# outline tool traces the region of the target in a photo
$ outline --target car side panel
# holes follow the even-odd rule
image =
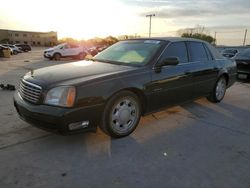
[[[77,106],[89,106],[99,104],[105,104],[108,99],[113,95],[118,92],[122,90],[129,89],[133,89],[137,90],[142,94],[144,99],[142,106],[146,106],[150,103],[149,98],[150,92],[150,88],[148,87],[151,81],[150,69],[146,68],[143,68],[138,70],[130,72],[129,74],[123,74],[112,76],[112,78],[106,78],[97,82],[93,84],[83,85],[78,86],[77,89]]]

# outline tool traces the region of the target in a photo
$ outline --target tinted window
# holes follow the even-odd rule
[[[208,48],[206,44],[203,44],[203,46],[204,46],[209,60],[213,60],[214,59],[211,52]]]
[[[174,42],[176,43],[171,43],[167,48],[164,53],[162,57],[162,60],[164,57],[164,59],[168,57],[178,57],[180,61],[180,63],[184,63],[188,62],[188,59],[186,46],[184,42]]]
[[[207,54],[202,43],[198,42],[189,42],[189,47],[190,57],[192,62],[201,61],[207,61],[208,59]]]

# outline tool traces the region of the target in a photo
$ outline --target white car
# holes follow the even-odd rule
[[[85,57],[88,53],[86,48],[80,45],[65,43],[61,43],[63,44],[59,44],[59,45],[52,48],[50,48],[44,51],[44,57],[50,59],[60,60],[62,56],[63,57],[71,57],[80,59],[84,59]]]

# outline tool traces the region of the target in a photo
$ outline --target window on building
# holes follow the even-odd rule
[[[38,40],[37,45],[41,45],[41,44]]]
[[[16,44],[19,44],[20,42],[21,41],[16,41]]]
[[[36,42],[34,41],[31,43],[34,45],[36,45]]]
[[[27,34],[23,34],[23,37],[27,37]]]
[[[28,42],[26,41],[24,41],[24,44],[28,44]]]
[[[18,37],[20,35],[17,33],[15,33],[15,36]]]

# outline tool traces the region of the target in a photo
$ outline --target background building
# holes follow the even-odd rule
[[[0,43],[8,43],[12,44],[23,43],[28,44],[34,46],[53,46],[57,44],[57,32],[52,32],[54,31],[48,32],[42,32],[24,31],[10,30],[6,30],[0,29]]]

